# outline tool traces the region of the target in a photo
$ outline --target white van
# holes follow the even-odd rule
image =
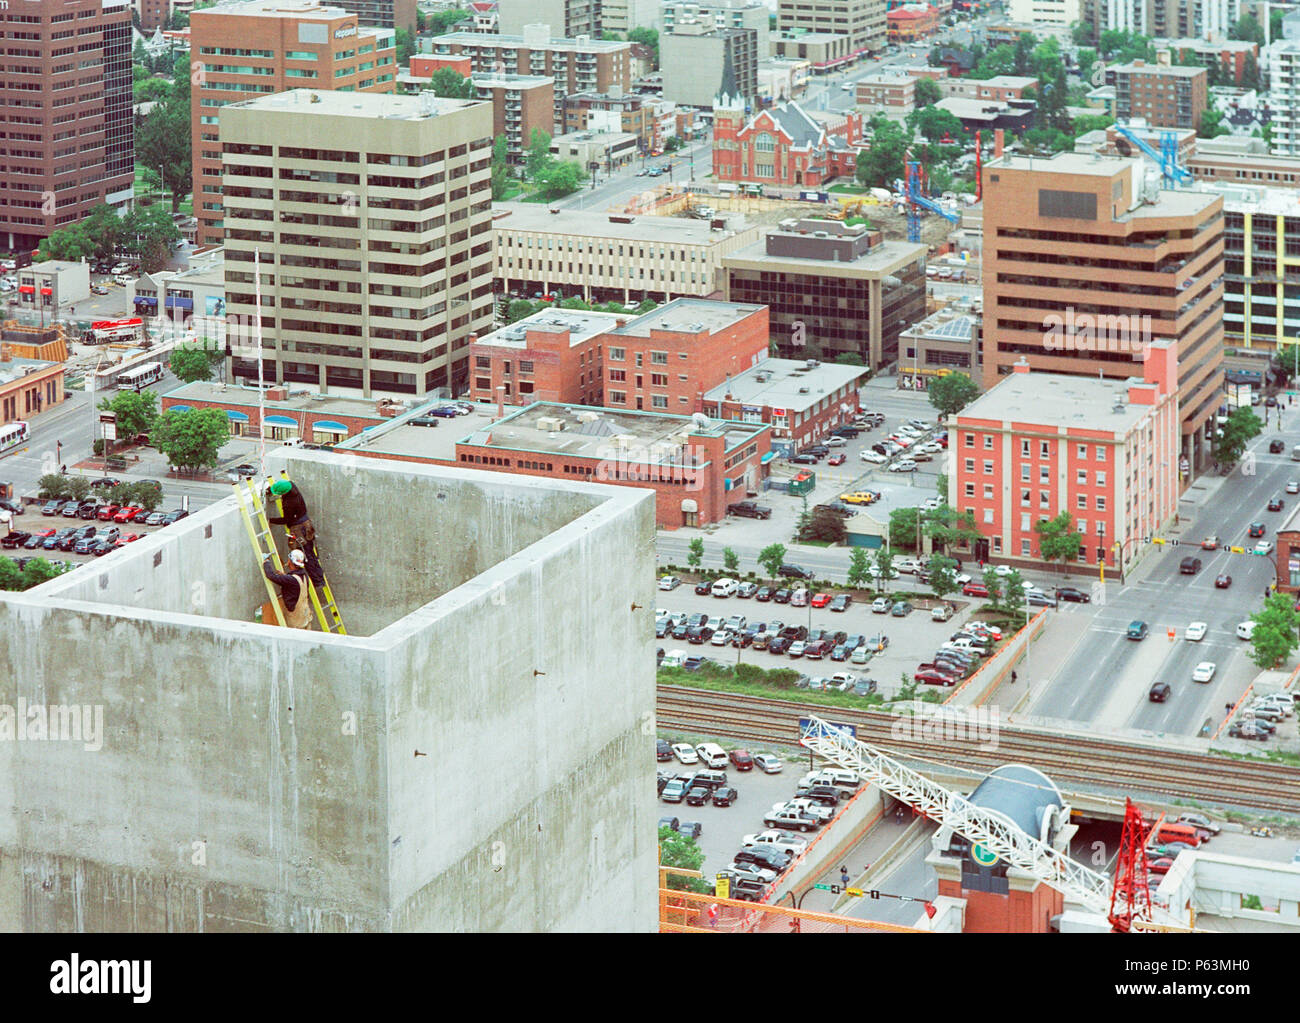
[[[711,589],[711,594],[715,597],[727,597],[734,596],[738,588],[738,584],[735,580],[729,579],[718,579],[713,585]]]
[[[663,668],[676,667],[681,667],[687,655],[685,651],[681,650],[672,650],[667,653],[659,666]]]
[[[728,762],[726,752],[719,746],[713,743],[702,743],[694,748],[702,761],[709,769],[726,769]]]
[[[1246,621],[1238,624],[1236,628],[1236,634],[1237,638],[1248,641],[1252,639],[1254,630],[1256,625],[1255,621]]]

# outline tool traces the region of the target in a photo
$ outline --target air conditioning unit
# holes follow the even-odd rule
[[[797,392],[801,394],[806,394],[810,393],[810,389],[807,387],[800,387]]]
[[[565,424],[563,420],[557,417],[540,417],[537,421],[537,428],[542,431],[550,432],[561,431],[565,428]]]
[[[585,411],[577,413],[577,417],[578,421],[583,423],[598,420],[600,417],[600,413],[593,411]]]

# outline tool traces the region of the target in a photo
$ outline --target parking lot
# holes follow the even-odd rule
[[[55,535],[69,529],[95,529],[94,538],[104,537],[110,530],[117,529],[118,549],[167,527],[161,524],[149,525],[139,522],[122,523],[77,517],[41,514],[41,505],[29,505],[23,513],[14,517],[12,528],[15,533],[26,533],[38,536],[52,530]],[[59,549],[28,548],[25,541],[14,546],[7,544],[3,547],[4,554],[23,565],[27,559],[40,558],[65,563],[72,567],[110,555],[112,550],[98,555]],[[165,501],[158,506],[158,511],[181,511]]]

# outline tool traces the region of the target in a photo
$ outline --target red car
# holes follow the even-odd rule
[[[827,606],[833,597],[829,593],[819,592],[814,595],[810,601],[810,606],[814,608],[821,608]]]
[[[828,460],[828,466],[836,466],[844,464],[846,461],[846,455],[843,453],[835,453]]]
[[[977,581],[971,581],[963,586],[962,593],[967,596],[984,597],[989,597],[989,591],[983,582]]]
[[[109,503],[97,510],[97,519],[103,521],[108,521],[112,520],[114,515],[120,510],[121,505]]]
[[[143,538],[143,534],[134,533],[131,533],[120,536],[116,542],[117,546],[121,547],[130,542]]]
[[[126,523],[132,520],[135,515],[142,509],[139,506],[127,505],[119,508],[113,517],[113,521],[120,523]]]
[[[729,758],[734,767],[739,771],[750,771],[754,766],[754,762],[752,754],[748,750],[742,749],[736,749],[729,752]]]
[[[913,675],[914,681],[924,684],[933,685],[954,686],[959,680],[953,676],[931,670],[917,670]]]
[[[1161,857],[1150,862],[1148,868],[1150,873],[1162,875],[1165,874],[1172,868],[1174,860],[1170,857]]]

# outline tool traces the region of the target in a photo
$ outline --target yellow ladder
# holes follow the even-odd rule
[[[318,590],[308,575],[308,590],[312,604],[322,631],[342,635],[347,634],[336,602],[322,568],[322,583]],[[279,517],[283,517],[282,502],[278,495],[272,495],[275,499],[276,507]],[[286,540],[292,539],[292,533],[287,523],[284,527]],[[281,479],[289,481],[288,473],[281,471]],[[268,489],[274,481],[269,476],[266,481]],[[250,479],[248,488],[257,496]]]
[[[267,558],[271,559],[277,572],[282,571],[282,565],[276,548],[271,538],[271,533],[262,504],[251,481],[242,480],[235,484],[235,490],[246,527],[258,561],[259,571],[265,583],[270,603],[274,610],[275,617],[279,626],[285,626],[283,607],[272,582],[262,570],[262,565]],[[249,485],[246,492],[243,485],[246,481]]]

